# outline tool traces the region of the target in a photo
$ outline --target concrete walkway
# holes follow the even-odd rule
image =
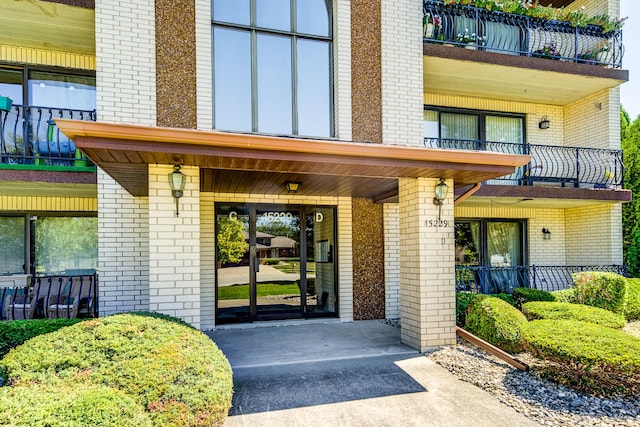
[[[400,343],[399,330],[377,321],[319,323],[308,320],[299,324],[281,323],[276,326],[251,325],[238,328],[219,328],[209,334],[229,358],[234,371],[234,391],[233,406],[225,426],[486,426],[533,426],[537,425],[484,391],[458,379],[426,357]]]

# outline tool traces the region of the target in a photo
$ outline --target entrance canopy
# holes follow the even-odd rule
[[[388,200],[397,196],[397,178],[453,178],[456,187],[483,181],[514,172],[515,168],[528,163],[531,156],[478,151],[441,149],[301,138],[129,125],[101,122],[91,122],[57,119],[56,124],[87,156],[134,196],[146,196],[148,192],[148,164],[175,164],[201,167],[201,191],[234,193],[283,194],[285,181],[302,182],[299,194],[364,197],[380,201]]]

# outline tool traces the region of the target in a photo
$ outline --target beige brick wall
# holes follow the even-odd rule
[[[173,169],[171,165],[149,165],[149,309],[180,318],[197,328],[200,327],[200,222],[200,173],[198,167],[183,167],[181,171],[187,178],[184,194],[179,200],[180,216],[176,217],[176,207],[166,177]]]
[[[622,264],[622,237],[621,214],[621,205],[598,205],[567,209],[566,214],[566,229],[567,263],[571,265],[603,265]]]
[[[207,330],[215,328],[215,225],[214,202],[213,193],[200,193],[200,308],[201,330]]]
[[[418,0],[386,0],[381,3],[382,87],[382,129],[383,143],[390,144],[423,146],[422,113],[423,73],[421,25],[422,19],[422,2]]]
[[[386,203],[383,207],[384,235],[385,283],[385,315],[387,319],[395,319],[400,318],[400,234],[399,205],[396,203]]]
[[[155,51],[155,15],[154,0],[142,0],[134,2],[121,0],[100,0],[95,6],[97,96],[97,108],[99,120],[133,124],[156,125]]]
[[[400,250],[401,339],[403,343],[422,351],[434,346],[455,344],[455,306],[453,208],[453,192],[450,191],[442,209],[441,219],[448,221],[449,227],[429,227],[429,221],[436,221],[439,209],[433,204],[434,188],[438,180],[426,178],[412,179],[404,178],[399,180]],[[452,188],[454,183],[450,180],[446,183]]]
[[[564,107],[565,113],[565,140],[564,145],[571,146],[616,149],[620,149],[619,98],[619,89],[601,91]],[[612,111],[615,111],[615,117],[613,117]]]
[[[565,8],[568,10],[576,10],[583,7],[585,8],[585,12],[590,15],[607,14],[613,17],[618,17],[620,12],[619,7],[619,0],[575,0]]]
[[[211,0],[195,0],[195,8],[196,14],[195,18],[196,36],[196,77],[197,99],[197,129],[208,130],[213,129],[213,75],[212,52]]]
[[[333,34],[334,38],[333,47],[333,61],[334,115],[335,137],[342,140],[350,141],[352,138],[351,99],[351,13],[350,2],[347,0],[333,0]]]
[[[98,229],[99,277],[100,281],[99,292],[99,306],[100,316],[135,310],[149,310],[149,286],[148,282],[149,264],[148,241],[148,220],[149,208],[147,198],[134,198],[102,170],[98,168]]]
[[[329,197],[325,196],[311,197],[285,194],[281,195],[246,194],[213,193],[214,203],[247,203],[316,205],[337,206],[337,214],[338,228],[337,245],[338,285],[339,301],[338,314],[341,321],[353,321],[353,277],[351,224],[352,220],[352,207],[351,198],[345,197]]]

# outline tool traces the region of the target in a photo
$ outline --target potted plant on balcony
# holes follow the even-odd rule
[[[435,39],[439,33],[440,25],[440,17],[427,13],[423,17],[423,38],[430,39]]]
[[[476,33],[471,33],[466,27],[463,33],[458,33],[455,40],[458,44],[458,47],[463,47],[469,49],[475,49],[479,46],[483,46],[486,42],[487,37],[480,36],[476,37]]]
[[[2,96],[0,96],[0,110],[5,111],[10,111],[11,108],[13,103],[12,99],[8,97]]]
[[[543,46],[543,47],[537,50],[532,53],[533,56],[538,57],[550,59],[559,60],[561,56],[554,44],[555,43],[550,43]]]

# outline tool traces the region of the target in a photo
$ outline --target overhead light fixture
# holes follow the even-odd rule
[[[168,176],[169,183],[172,195],[175,199],[176,203],[176,217],[180,216],[179,215],[179,207],[178,203],[179,199],[183,196],[184,189],[186,182],[186,175],[180,172],[181,166],[179,165],[174,165],[174,168],[173,172],[169,173]]]
[[[297,182],[292,182],[288,181],[290,182],[286,182],[285,186],[288,193],[293,193],[293,194],[297,193],[300,187],[301,183]]]
[[[543,228],[542,231],[543,235],[543,239],[546,240],[550,240],[551,234],[550,230],[546,228]]]
[[[539,128],[542,129],[549,129],[550,125],[550,121],[548,120],[546,115],[542,117],[539,123]]]
[[[444,179],[445,178],[440,178],[440,182],[435,186],[435,196],[433,200],[434,205],[438,206],[439,210],[438,215],[438,222],[441,218],[441,210],[445,200],[448,193],[448,187]]]

